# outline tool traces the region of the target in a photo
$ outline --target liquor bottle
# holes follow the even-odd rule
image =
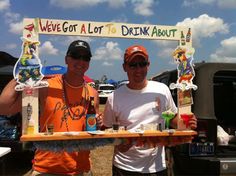
[[[191,34],[191,29],[189,27],[186,37],[186,42],[190,42]]]
[[[27,132],[25,133],[30,134],[34,134],[34,124],[35,126],[34,120],[32,116],[32,105],[29,103],[28,102],[27,109],[27,118],[28,122],[27,127]]]
[[[185,38],[182,30],[181,33],[181,45],[184,46],[185,44]]]
[[[86,131],[96,131],[96,112],[95,108],[94,97],[91,96],[90,98],[90,102],[89,104],[87,113],[86,118]]]

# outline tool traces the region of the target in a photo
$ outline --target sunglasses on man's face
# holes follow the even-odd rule
[[[135,69],[139,67],[142,68],[143,68],[149,65],[149,63],[147,62],[132,62],[127,65],[132,69]]]

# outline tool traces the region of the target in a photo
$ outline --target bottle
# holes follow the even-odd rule
[[[34,119],[31,117],[29,121],[28,120],[27,133],[27,134],[31,135],[29,134],[34,134],[34,128],[35,122],[34,124]]]
[[[182,30],[181,33],[181,45],[184,46],[185,44],[185,38]]]
[[[95,108],[94,97],[91,96],[90,99],[90,101],[86,117],[86,131],[96,131],[97,127],[96,129],[96,112]]]
[[[35,126],[34,120],[32,116],[32,105],[29,103],[28,102],[27,109],[27,121],[28,119],[27,128],[27,132],[25,133],[30,134],[34,134],[34,124]]]
[[[186,42],[190,42],[191,34],[191,29],[189,27],[186,37]]]

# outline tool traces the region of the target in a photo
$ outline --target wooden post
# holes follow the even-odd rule
[[[20,82],[20,85],[22,85],[22,134],[37,134],[39,131],[39,122],[38,118],[39,114],[38,95],[38,89],[34,88],[35,84],[40,82],[40,81],[43,77],[41,73],[39,80],[35,81],[30,80],[30,79],[25,82]],[[39,51],[38,53],[38,43],[39,45],[38,38],[38,33],[35,27],[36,26],[35,21],[34,19],[24,19],[23,24],[24,27],[22,41],[23,41],[22,48],[22,52],[20,57],[14,68],[14,76],[18,81],[19,83],[19,77],[17,77],[19,73],[17,69],[21,68],[20,69],[24,70],[24,68],[29,70],[31,66],[26,64],[25,66],[22,66],[21,62],[25,57],[29,57],[29,60],[35,57],[34,59],[38,59],[38,64],[37,69],[39,69],[40,75],[41,71],[39,67],[41,68],[41,63],[38,57]],[[35,50],[31,53],[26,49],[30,50],[27,45],[28,41],[36,43],[35,46]],[[21,64],[19,67],[19,63]]]

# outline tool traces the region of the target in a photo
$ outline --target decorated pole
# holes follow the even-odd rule
[[[189,122],[189,121],[193,115],[191,111],[191,105],[193,104],[192,91],[191,89],[197,90],[197,86],[192,83],[193,77],[194,79],[195,74],[192,61],[194,60],[193,55],[195,51],[193,47],[192,46],[192,42],[191,27],[190,29],[189,27],[187,32],[181,31],[181,36],[179,42],[179,46],[174,50],[173,55],[172,53],[174,59],[177,64],[177,82],[175,83],[171,83],[170,85],[170,89],[177,89],[178,119],[178,129],[190,129]]]
[[[35,27],[35,23],[28,23],[24,19],[24,25],[22,41],[22,51],[20,56],[18,60],[15,65],[13,72],[14,77],[18,83],[18,84],[15,88],[16,91],[22,91],[22,134],[33,134],[38,133],[38,111],[39,113],[38,106],[38,88],[40,88],[48,86],[48,82],[42,81],[43,75],[41,71],[42,65],[39,57],[38,46],[40,43],[38,40],[38,34]]]

